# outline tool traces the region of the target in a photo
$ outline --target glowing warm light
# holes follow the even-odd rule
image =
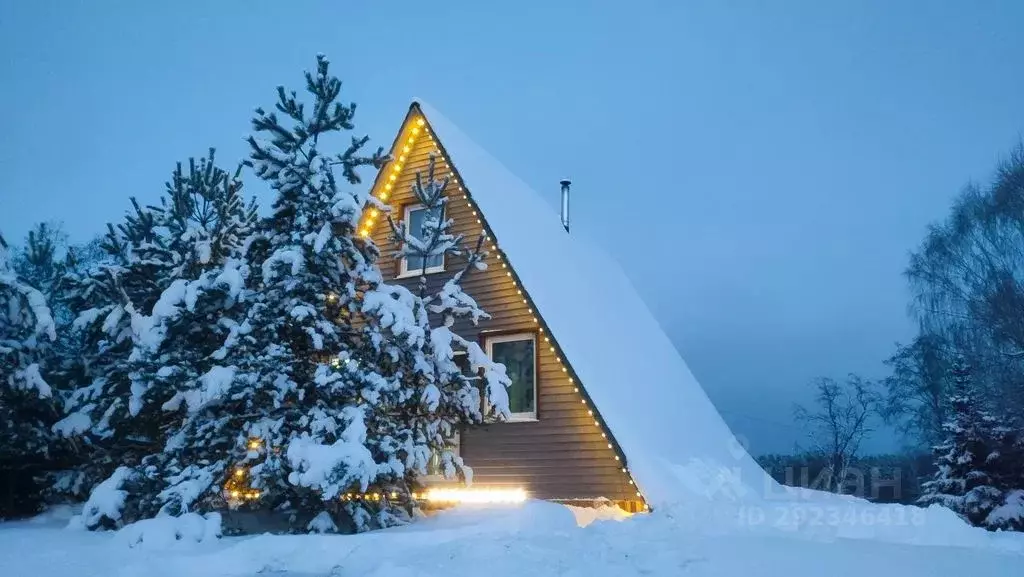
[[[417,125],[419,126],[423,126],[425,125],[425,121],[423,118],[419,118],[418,120],[417,118]]]
[[[370,217],[372,218],[376,218],[378,216],[379,212],[377,209],[371,209],[370,213]]]
[[[414,135],[418,135],[420,132],[420,128],[416,127],[412,129],[412,134]]]
[[[475,503],[519,503],[527,500],[527,492],[521,488],[506,489],[488,488],[455,489],[451,488],[435,488],[427,491],[424,499],[429,501],[444,502]]]
[[[366,229],[364,229],[360,232],[360,236],[364,237],[364,238],[369,236],[370,231]]]
[[[237,490],[233,490],[230,492],[230,496],[233,498],[237,498],[240,496],[240,492]]]
[[[255,450],[260,448],[261,446],[261,441],[257,439],[251,439],[248,443],[248,448],[251,450]]]
[[[243,477],[245,474],[245,470],[241,468],[237,468],[233,474],[237,477]]]

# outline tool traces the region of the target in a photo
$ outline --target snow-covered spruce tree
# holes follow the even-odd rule
[[[60,223],[44,223],[36,224],[30,231],[22,246],[12,256],[13,270],[26,283],[38,289],[45,299],[54,322],[56,339],[45,346],[45,358],[40,359],[39,364],[46,367],[46,382],[51,387],[52,397],[47,401],[52,407],[47,417],[47,435],[50,440],[47,460],[38,464],[33,472],[31,482],[41,495],[48,498],[65,496],[51,494],[49,488],[64,478],[66,474],[77,463],[77,453],[73,444],[52,433],[51,426],[62,417],[64,401],[76,382],[81,365],[78,361],[79,340],[71,329],[73,317],[62,297],[65,287],[61,281],[66,272],[76,266],[76,260]]]
[[[235,338],[228,338],[226,358],[234,372],[230,394],[208,405],[184,444],[204,447],[209,460],[221,459],[219,485],[225,487],[231,505],[292,511],[296,529],[337,530],[339,521],[359,531],[403,523],[416,511],[410,494],[418,473],[424,472],[433,447],[442,447],[444,423],[462,422],[455,414],[480,415],[478,391],[427,383],[422,375],[436,373],[427,358],[426,304],[422,321],[416,319],[416,302],[410,292],[383,285],[376,264],[377,250],[371,242],[356,237],[356,225],[369,199],[367,193],[338,185],[336,166],[350,187],[359,183],[357,167],[382,163],[381,151],[367,158],[357,155],[368,139],[355,137],[341,154],[328,155],[321,151],[322,141],[352,127],[353,106],[337,103],[341,82],[328,74],[328,61],[320,55],[315,73],[306,74],[306,89],[314,100],[308,110],[294,94],[279,88],[277,109],[289,122],[286,127],[276,114],[258,110],[253,122],[257,134],[250,138],[252,167],[278,193],[273,212],[249,249],[251,304]],[[457,405],[448,420],[419,418],[423,406],[439,413]],[[449,288],[444,306],[465,307],[457,291]],[[496,372],[477,347],[474,362]],[[454,367],[449,354],[439,366]]]
[[[361,296],[380,282],[374,246],[355,237],[355,227],[369,195],[353,187],[360,182],[356,169],[366,165],[380,166],[383,154],[359,155],[367,137],[353,138],[344,152],[329,155],[320,148],[352,127],[355,106],[339,103],[340,81],[328,73],[328,60],[320,55],[315,72],[306,74],[306,90],[313,100],[307,108],[294,93],[278,88],[277,112],[256,111],[249,163],[277,194],[272,213],[261,225],[247,252],[249,268],[246,315],[232,330],[219,355],[230,375],[221,380],[219,394],[204,396],[204,403],[182,432],[178,444],[190,448],[192,461],[214,479],[213,490],[200,497],[200,507],[215,506],[222,496],[234,507],[293,511],[297,530],[304,529],[310,516],[330,510],[338,521],[339,495],[349,490],[401,493],[400,499],[369,501],[349,512],[361,528],[392,525],[409,515],[407,489],[395,484],[405,474],[397,455],[371,451],[373,431],[366,426],[401,383],[380,366],[377,359],[382,338],[361,314]]]
[[[997,447],[1002,429],[1001,424],[986,409],[976,394],[972,381],[970,368],[961,357],[954,361],[951,371],[954,381],[953,391],[950,396],[950,416],[943,428],[947,436],[943,443],[935,447],[937,471],[932,479],[924,484],[920,504],[938,503],[952,510],[974,525],[982,525],[991,511],[1003,502],[1004,493],[997,474],[1000,455]]]
[[[67,246],[67,236],[59,223],[40,222],[36,224],[28,233],[24,246],[20,252],[12,256],[12,266],[17,273],[30,284],[35,287],[46,297],[52,311],[54,307],[53,297],[59,280],[62,275],[63,261],[60,254]]]
[[[141,399],[133,394],[130,357],[133,346],[132,311],[152,309],[169,280],[173,264],[165,258],[162,231],[163,211],[156,207],[142,207],[132,198],[133,210],[118,227],[110,225],[101,245],[107,257],[91,269],[69,271],[62,282],[66,289],[63,296],[75,318],[72,327],[79,339],[79,380],[68,398],[65,418],[55,425],[54,431],[78,444],[82,459],[77,474],[66,476],[57,490],[76,496],[87,492],[122,463],[133,464],[159,446],[160,423],[134,418],[142,408]]]
[[[23,247],[13,258],[13,266],[18,275],[40,291],[46,299],[55,322],[57,338],[49,348],[54,358],[48,367],[48,381],[56,391],[65,392],[69,384],[70,361],[77,356],[77,344],[71,326],[74,319],[62,296],[64,287],[61,281],[67,271],[78,265],[74,252],[68,244],[67,236],[60,224],[43,222],[37,224],[29,231]]]
[[[412,222],[397,223],[388,218],[397,248],[396,256],[407,259],[411,269],[424,271],[431,261],[461,257],[464,265],[435,292],[429,291],[426,274],[421,272],[415,293],[399,285],[382,285],[379,290],[367,294],[365,306],[368,312],[387,312],[398,304],[411,313],[407,318],[391,314],[382,315],[381,328],[399,343],[393,354],[403,362],[403,390],[410,392],[400,398],[394,412],[373,425],[379,430],[388,432],[389,442],[397,442],[409,456],[406,466],[410,481],[428,473],[472,483],[472,471],[453,450],[453,439],[461,427],[483,421],[484,412],[501,420],[508,417],[507,387],[510,383],[503,365],[494,363],[475,341],[464,338],[455,332],[456,321],[467,320],[473,324],[490,317],[461,287],[462,279],[473,270],[486,268],[483,233],[473,242],[465,242],[464,236],[453,232],[453,221],[446,216],[448,178],[435,178],[435,157],[431,155],[426,176],[418,172],[412,191],[418,203],[424,207],[424,219],[416,231]],[[456,353],[465,353],[467,364],[462,368],[456,361]]]
[[[248,270],[243,261],[245,246],[256,224],[256,205],[244,202],[238,170],[233,176],[216,165],[212,149],[209,156],[198,163],[191,159],[187,176],[179,163],[164,199],[164,226],[167,236],[166,245],[176,264],[174,278],[147,314],[130,309],[132,350],[128,356],[132,399],[140,405],[133,419],[161,423],[154,449],[137,463],[129,463],[115,470],[85,507],[84,524],[89,527],[117,525],[162,513],[179,514],[188,511],[196,500],[213,483],[213,473],[191,460],[192,447],[182,443],[182,429],[210,399],[217,399],[231,381],[232,371],[223,365],[223,344],[244,316],[245,295],[243,289]],[[109,490],[126,490],[122,510],[98,507]]]
[[[18,276],[13,269],[7,243],[0,235],[0,474],[6,479],[12,479],[18,470],[37,463],[48,455],[51,441],[50,427],[59,415],[52,390],[46,379],[47,346],[56,338],[54,320],[43,294]],[[11,503],[13,509],[20,508],[18,503]]]
[[[119,227],[110,226],[101,246],[107,257],[87,271],[71,271],[64,279],[67,300],[76,317],[73,325],[81,337],[81,381],[70,396],[67,416],[54,429],[76,440],[86,456],[77,476],[67,478],[64,489],[71,493],[86,492],[121,466],[134,467],[145,457],[163,449],[168,428],[176,416],[160,407],[176,393],[172,387],[159,386],[168,375],[152,365],[164,352],[159,348],[168,323],[200,293],[197,286],[186,292],[187,283],[203,277],[205,271],[225,263],[226,254],[241,242],[256,215],[253,205],[245,206],[238,195],[239,180],[215,166],[212,150],[209,157],[191,165],[187,176],[179,165],[159,206],[142,207],[132,198],[133,210]]]
[[[130,357],[132,392],[146,410],[158,413],[177,412],[183,399],[201,387],[200,376],[218,363],[211,357],[222,345],[241,313],[236,308],[244,298],[242,291],[247,270],[243,262],[245,248],[257,224],[256,204],[252,201],[246,203],[241,191],[240,168],[232,175],[216,165],[212,148],[208,157],[197,162],[190,158],[188,176],[179,162],[162,200],[167,251],[174,265],[165,281],[166,286],[151,309],[130,310],[133,348]]]
[[[151,516],[166,506],[173,513],[188,505],[169,488],[183,471],[168,448],[168,439],[178,430],[185,414],[180,403],[201,387],[205,370],[217,363],[209,357],[220,347],[238,313],[245,267],[239,261],[256,219],[255,205],[244,203],[238,171],[232,175],[216,166],[213,151],[198,163],[190,159],[187,175],[179,163],[153,220],[159,235],[144,250],[146,265],[156,267],[160,292],[151,306],[138,305],[128,294],[121,294],[123,305],[118,328],[122,344],[116,350],[115,367],[119,374],[118,386],[105,386],[84,408],[104,415],[113,409],[120,418],[105,429],[88,428],[86,439],[91,441],[108,431],[111,439],[127,438],[137,443],[128,450],[117,444],[103,443],[105,457],[115,457],[100,470],[108,479],[99,485],[84,509],[83,522],[88,528],[109,527]],[[98,506],[110,491],[126,491],[122,509]],[[131,273],[136,262],[128,258],[126,270]],[[86,421],[79,412],[68,418]]]

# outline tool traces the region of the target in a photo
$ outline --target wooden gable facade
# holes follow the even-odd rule
[[[392,160],[380,170],[371,193],[389,206],[396,222],[405,218],[406,212],[416,201],[411,189],[419,171],[426,177],[430,154],[435,154],[437,177],[451,177],[447,190],[446,217],[454,220],[454,230],[473,243],[481,233],[486,234],[487,269],[468,272],[461,286],[491,317],[474,325],[468,321],[454,327],[457,333],[468,339],[475,339],[488,351],[488,341],[515,338],[534,339],[535,418],[479,425],[460,432],[459,453],[474,472],[473,487],[526,489],[530,497],[567,502],[587,502],[602,498],[614,501],[628,511],[645,510],[645,503],[628,470],[625,457],[574,373],[570,359],[563,358],[555,336],[548,332],[541,311],[536,310],[529,295],[530,288],[521,285],[512,264],[501,250],[500,239],[488,225],[486,217],[473,200],[472,182],[463,183],[458,171],[459,158],[449,158],[442,143],[431,129],[429,121],[415,102],[410,108],[391,150]],[[386,218],[375,210],[368,210],[360,223],[359,234],[372,238],[381,251],[380,267],[386,281],[399,283],[415,290],[420,274],[403,275],[402,260],[393,255],[394,247]],[[438,288],[464,265],[460,257],[449,257],[440,270],[427,275],[430,290]]]

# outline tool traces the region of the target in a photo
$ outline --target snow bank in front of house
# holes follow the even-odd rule
[[[131,547],[144,546],[148,548],[165,548],[178,545],[209,542],[221,537],[221,516],[218,512],[202,515],[195,513],[188,513],[180,516],[171,516],[167,515],[139,521],[128,525],[119,530],[116,535],[117,541]]]
[[[605,505],[594,507],[582,507],[566,505],[566,507],[574,516],[576,522],[579,527],[585,527],[597,521],[621,521],[630,518],[631,514],[614,505]]]
[[[613,521],[598,513],[582,529],[570,508],[548,502],[527,502],[519,505],[459,507],[399,528],[356,535],[267,535],[239,538],[177,539],[178,526],[150,527],[141,546],[127,547],[124,533],[65,531],[52,519],[0,524],[0,575],[47,577],[248,577],[259,575],[305,577],[333,575],[445,577],[548,575],[603,577],[694,574],[733,577],[800,574],[828,569],[829,577],[861,577],[865,575],[899,575],[903,577],[961,577],[966,574],[1000,577],[1018,576],[1024,555],[1024,534],[998,533],[935,522],[892,529],[904,536],[887,543],[885,536],[851,539],[807,524],[787,531],[772,522],[723,525],[709,531],[710,520],[666,511]],[[911,534],[939,546],[928,547],[906,544]]]
[[[505,252],[518,275],[627,457],[628,464],[646,499],[656,507],[702,499],[736,501],[759,500],[766,490],[774,490],[774,484],[732,434],[675,348],[620,267],[575,229],[571,235],[565,232],[553,208],[432,108],[420,102],[423,113],[470,194],[479,205],[495,234],[498,248]],[[623,226],[614,230],[602,229],[600,233],[629,235]]]

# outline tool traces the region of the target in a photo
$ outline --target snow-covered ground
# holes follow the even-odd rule
[[[831,577],[881,575],[936,577],[945,575],[1020,576],[1024,560],[1024,534],[993,534],[965,526],[947,510],[876,506],[854,501],[837,501],[832,505],[782,503],[753,509],[682,509],[624,518],[620,515],[580,511],[542,501],[487,509],[467,507],[449,511],[403,528],[351,536],[271,536],[214,538],[197,527],[184,531],[182,541],[151,540],[167,533],[141,532],[95,533],[66,528],[68,515],[57,512],[29,521],[0,524],[0,575],[7,577],[209,577],[275,575],[296,577],[359,575],[364,577],[461,576],[545,576],[616,577],[628,575],[789,576],[797,574],[827,574]]]

